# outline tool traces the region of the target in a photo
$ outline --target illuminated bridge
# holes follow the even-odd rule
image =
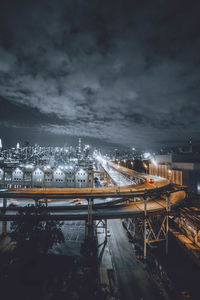
[[[126,218],[130,217],[135,218],[141,217],[144,221],[145,228],[151,225],[151,215],[162,215],[163,219],[160,231],[164,233],[164,239],[167,240],[168,232],[168,217],[173,208],[177,207],[186,197],[186,187],[173,185],[166,179],[149,175],[139,174],[132,170],[116,166],[115,164],[110,163],[109,168],[115,169],[119,173],[132,179],[137,178],[138,184],[133,184],[129,185],[95,188],[36,188],[8,189],[0,190],[0,196],[3,200],[3,206],[0,215],[0,219],[4,224],[4,229],[6,225],[6,221],[11,221],[23,218],[29,218],[33,217],[43,221],[52,220],[86,220],[88,228],[92,228],[95,220],[101,220],[107,229],[107,219]],[[36,205],[35,213],[26,215],[18,213],[19,207],[7,207],[7,199],[11,198],[25,201],[34,200]],[[79,198],[87,200],[88,205],[72,206],[69,205],[69,199]],[[64,204],[63,206],[48,206],[48,201],[55,202],[61,199]],[[94,199],[105,199],[110,198],[111,200],[106,202],[94,203]],[[46,203],[46,207],[38,207],[38,204],[41,200]],[[144,234],[145,245],[149,242],[148,235]],[[160,236],[155,236],[155,241],[160,241]],[[144,255],[146,258],[146,249]]]

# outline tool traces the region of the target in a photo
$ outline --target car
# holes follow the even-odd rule
[[[9,205],[9,207],[16,207],[20,204],[19,203],[18,201],[14,202],[11,202]]]
[[[42,203],[46,203],[46,200],[48,201],[47,202],[51,202],[52,200],[51,199],[43,199],[39,201]]]
[[[79,203],[83,201],[82,199],[75,199],[70,202],[71,203]]]
[[[107,231],[107,237],[110,237],[111,235],[110,231],[108,229]]]
[[[153,184],[154,183],[154,179],[152,178],[150,178],[149,181],[150,184]]]

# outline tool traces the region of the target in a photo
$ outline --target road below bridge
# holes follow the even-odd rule
[[[119,299],[125,300],[142,300],[140,299],[150,300],[163,299],[159,292],[155,287],[152,281],[147,272],[143,263],[137,260],[132,244],[129,241],[125,230],[122,226],[121,220],[108,220],[108,228],[110,231],[111,235],[108,240],[108,243],[111,254],[113,265],[116,272],[119,294]]]

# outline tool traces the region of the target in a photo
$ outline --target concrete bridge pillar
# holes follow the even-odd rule
[[[169,244],[168,238],[169,224],[169,220],[170,204],[170,194],[166,196],[166,209],[167,213],[166,218],[166,255],[168,255],[168,242]]]
[[[96,247],[96,240],[94,234],[94,230],[92,214],[92,209],[93,201],[92,197],[87,199],[88,203],[88,217],[86,222],[85,223],[85,240],[81,246],[81,253],[86,256],[89,257],[93,257],[95,253]]]
[[[182,217],[179,217],[178,222],[178,226],[180,230],[182,227]]]
[[[144,199],[144,259],[146,259],[147,253],[147,242],[146,238],[147,239],[146,235],[147,225],[147,209],[146,196]]]
[[[5,208],[6,210],[7,206],[7,198],[3,198],[3,208]]]
[[[33,199],[35,202],[35,207],[38,208],[40,203],[39,200],[40,199],[35,198],[37,199]]]
[[[7,233],[7,221],[2,221],[2,235],[6,235]],[[7,198],[3,198],[3,209],[5,210],[7,207]]]
[[[93,224],[92,211],[93,199],[91,198],[89,198],[87,199],[88,203],[88,220],[87,224],[88,230],[88,237],[92,237],[93,235]]]
[[[198,227],[195,223],[194,234],[194,242],[197,246],[198,244]]]

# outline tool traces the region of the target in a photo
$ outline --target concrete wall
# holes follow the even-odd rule
[[[188,186],[190,192],[194,192],[198,194],[200,194],[200,170],[196,169],[185,169],[179,170],[175,169],[171,169],[171,166],[165,165],[158,165],[156,166],[150,163],[149,168],[149,174],[162,177],[169,179],[173,183],[181,185],[185,185]]]
[[[164,165],[158,165],[156,166],[152,164],[150,164],[149,167],[149,174],[161,177],[166,178],[172,181],[173,183],[182,185],[183,184],[182,177],[182,170],[174,170],[169,167],[170,166]]]

